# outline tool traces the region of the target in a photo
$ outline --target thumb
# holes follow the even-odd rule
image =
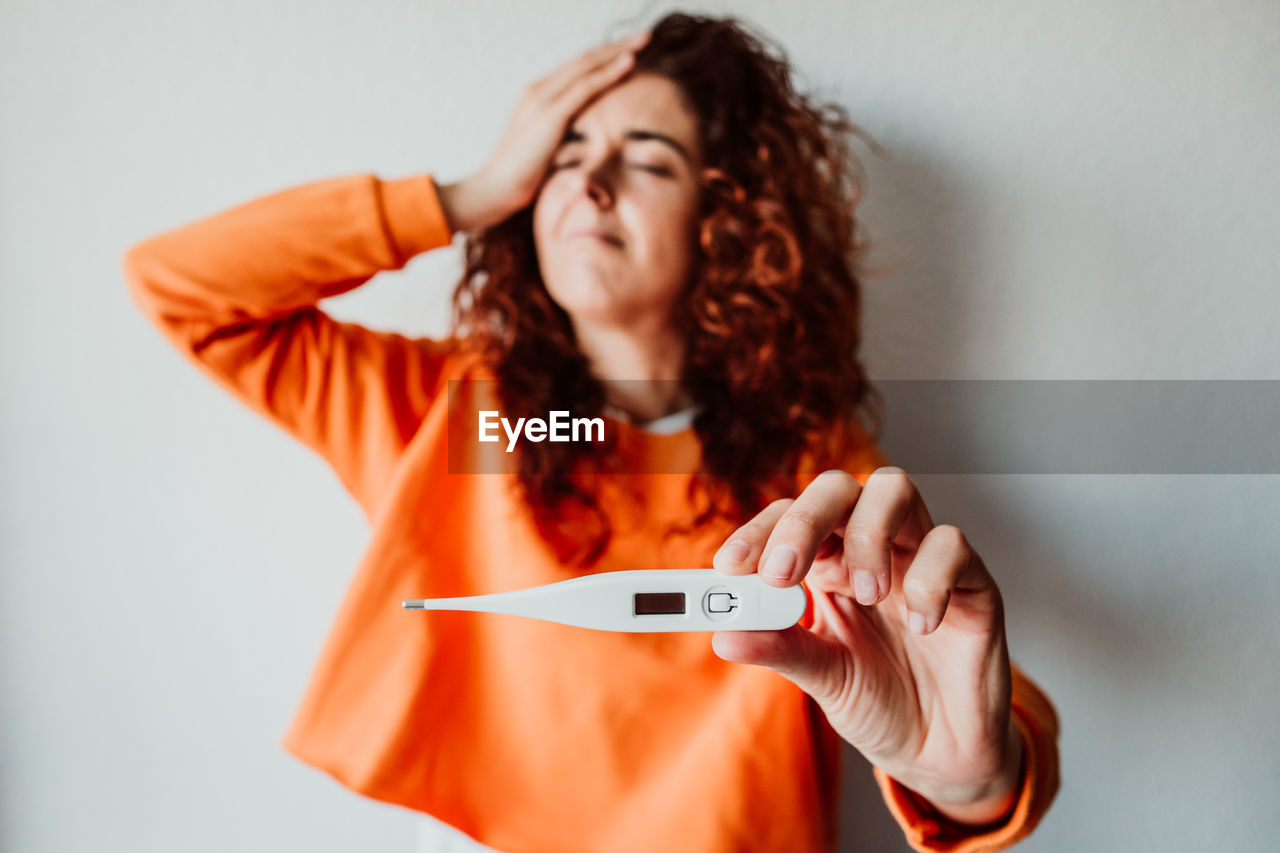
[[[846,653],[835,644],[797,624],[783,630],[763,631],[718,631],[712,635],[712,647],[715,654],[725,660],[770,668],[787,678],[823,705],[834,702],[844,689],[848,670],[845,665]]]

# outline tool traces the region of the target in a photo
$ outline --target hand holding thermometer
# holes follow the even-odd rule
[[[756,574],[729,576],[710,569],[686,569],[678,570],[640,570],[605,572],[503,593],[449,598],[406,600],[401,603],[404,610],[450,610],[513,614],[592,629],[625,632],[658,632],[740,630],[781,630],[798,622],[806,610],[807,594],[801,585],[783,588],[768,585]]]

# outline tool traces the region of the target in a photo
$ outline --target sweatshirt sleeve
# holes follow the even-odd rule
[[[231,394],[324,457],[370,518],[396,461],[421,422],[442,381],[443,367],[456,341],[417,339],[333,319],[317,306],[319,300],[352,291],[382,270],[400,269],[416,254],[451,243],[452,234],[430,174],[387,180],[362,173],[323,180],[278,191],[152,237],[127,249],[122,264],[131,296],[143,312],[176,349]]]
[[[1016,665],[1011,665],[1012,681],[1012,716],[1023,738],[1024,760],[1020,789],[1009,817],[999,825],[977,828],[954,822],[935,810],[930,803],[876,767],[873,772],[890,811],[902,827],[911,846],[918,851],[947,851],[951,853],[989,853],[1007,848],[1029,835],[1047,811],[1059,787],[1058,719],[1054,707],[1044,692],[1020,671]]]

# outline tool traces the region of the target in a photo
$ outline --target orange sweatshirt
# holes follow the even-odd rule
[[[173,346],[228,392],[318,453],[368,515],[373,531],[283,746],[360,794],[431,814],[505,853],[828,851],[834,849],[841,743],[808,695],[771,670],[723,661],[713,653],[708,633],[610,633],[497,614],[403,611],[403,599],[494,593],[578,576],[558,563],[508,486],[512,475],[450,473],[446,439],[448,379],[490,378],[463,342],[405,337],[333,319],[316,306],[453,239],[430,174],[388,180],[361,173],[283,190],[145,240],[128,250],[123,267],[133,299]],[[1031,831],[1057,789],[1057,722],[1048,699],[1015,668],[1014,714],[1028,749],[1023,787],[1010,821],[981,833],[940,819],[916,796],[877,770],[885,800],[917,850],[999,850]],[[669,539],[654,534],[687,519],[686,474],[635,474],[644,501],[638,510],[605,481],[600,499],[613,518],[614,536],[595,571],[704,567],[731,530],[713,525],[701,535]],[[693,429],[655,435],[616,420],[624,449],[659,460],[682,460],[699,449]],[[845,467],[862,479],[885,460],[868,441]]]

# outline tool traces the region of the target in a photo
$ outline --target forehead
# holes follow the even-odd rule
[[[698,150],[697,118],[685,107],[679,88],[669,79],[658,75],[642,73],[635,74],[600,94],[575,115],[567,128],[566,139],[582,136],[589,140],[601,134],[620,140],[629,131],[637,129],[657,132],[668,135],[683,143],[690,152]]]

